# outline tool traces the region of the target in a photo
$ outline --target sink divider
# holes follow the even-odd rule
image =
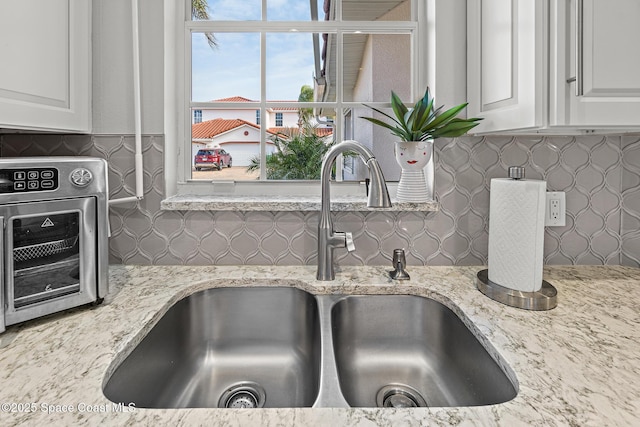
[[[346,297],[344,295],[315,295],[318,304],[321,340],[321,361],[320,380],[318,396],[312,407],[350,408],[350,406],[344,397],[340,387],[334,350],[333,349],[333,336],[331,316],[332,309],[336,302]]]

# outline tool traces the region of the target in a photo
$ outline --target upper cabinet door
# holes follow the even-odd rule
[[[40,131],[91,132],[91,85],[90,81],[91,63],[91,2],[86,0],[3,0],[0,4],[0,57],[2,61],[0,68],[0,128],[36,130]]]
[[[492,0],[474,0],[467,2],[468,73],[467,78],[468,116],[485,118],[473,132],[502,131],[516,129],[536,128],[544,125],[544,112],[543,107],[546,96],[544,91],[546,63],[544,45],[547,22],[544,18],[544,1]]]
[[[468,2],[467,21],[468,50],[467,63],[469,115],[486,118],[474,131],[481,133],[536,133],[540,132],[562,134],[590,132],[636,132],[640,130],[640,36],[640,0],[535,0],[475,0]]]
[[[640,126],[640,25],[640,2],[636,0],[618,0],[610,1],[590,0],[555,1],[559,22],[566,23],[565,30],[558,29],[558,43],[567,44],[566,55],[553,58],[562,74],[558,74],[560,87],[564,76],[566,87],[557,95],[568,100],[565,106],[559,103],[557,122],[559,126],[564,124],[584,128]]]

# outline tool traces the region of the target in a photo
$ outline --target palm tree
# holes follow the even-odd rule
[[[312,102],[314,99],[314,91],[312,87],[308,85],[302,85],[298,100],[300,102]],[[308,123],[313,116],[313,108],[301,108],[298,110],[299,118],[299,126]]]
[[[324,139],[317,134],[316,126],[306,123],[299,129],[290,129],[287,136],[277,135],[273,140],[277,148],[275,152],[266,156],[266,171],[267,179],[289,179],[316,180],[320,179],[322,159],[333,143],[326,143]],[[256,156],[251,159],[251,165],[247,168],[247,172],[260,170],[260,157]]]
[[[192,0],[192,20],[210,20],[208,0]],[[204,33],[211,48],[215,48],[217,46],[217,42],[213,33]]]

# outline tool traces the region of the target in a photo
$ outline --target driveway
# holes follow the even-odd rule
[[[247,168],[242,166],[234,166],[230,168],[224,167],[221,171],[208,169],[200,171],[196,171],[192,168],[192,179],[205,180],[234,180],[238,181],[243,180],[255,180],[259,178],[259,171],[247,173]]]

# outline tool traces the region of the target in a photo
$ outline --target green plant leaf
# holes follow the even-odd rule
[[[471,129],[479,124],[478,122],[480,119],[475,118],[473,119],[454,119],[447,124],[439,128],[433,132],[433,138],[446,137],[457,137],[465,134]]]
[[[372,123],[377,125],[391,130],[395,130],[397,128],[396,127],[380,120],[375,118],[367,117],[359,117],[366,120]]]
[[[366,104],[362,104],[365,106],[382,115],[390,119],[395,123],[399,125],[401,125],[400,124],[395,118],[381,110],[374,107],[370,106]],[[370,119],[367,117],[359,117],[365,119]]]
[[[449,122],[450,121],[455,118],[458,113],[467,106],[467,103],[463,103],[444,112],[439,115],[433,120],[425,126],[434,129]]]
[[[427,122],[430,118],[432,113],[433,103],[433,99],[431,99],[427,105],[422,109],[421,114],[418,114],[416,118],[415,124],[417,129],[424,129]]]
[[[410,109],[405,105],[394,91],[391,91],[391,104],[394,117],[380,110],[365,104],[364,105],[390,119],[390,123],[368,117],[361,117],[376,125],[390,130],[392,134],[407,141],[444,137],[456,137],[464,134],[474,127],[478,125],[479,118],[464,119],[455,117],[467,106],[466,102],[442,112],[444,105],[434,109],[435,101],[427,87],[423,96]]]
[[[399,97],[395,92],[391,91],[391,103],[392,109],[399,123],[403,123],[405,119],[405,116],[408,110],[407,108]]]

